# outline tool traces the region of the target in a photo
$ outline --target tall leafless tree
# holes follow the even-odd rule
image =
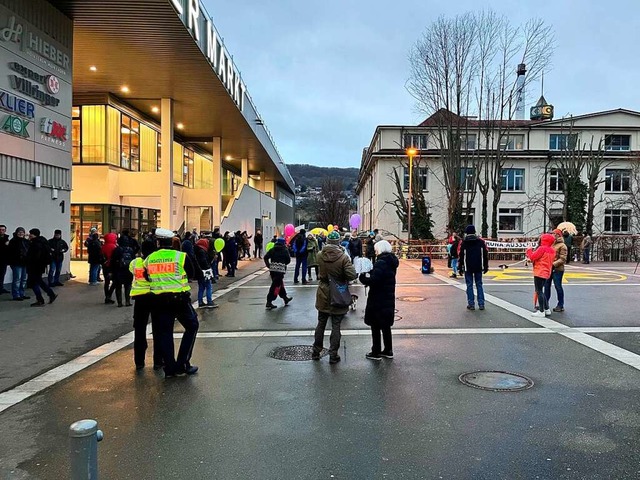
[[[344,191],[344,187],[342,179],[333,177],[327,177],[322,182],[319,196],[315,200],[314,205],[317,221],[324,225],[332,224],[336,224],[340,226],[348,226],[349,210],[349,201],[347,196]]]
[[[440,17],[427,28],[410,52],[410,76],[406,86],[416,101],[416,110],[432,117],[436,131],[434,142],[439,150],[442,167],[442,181],[447,197],[448,228],[459,230],[461,218],[466,218],[478,190],[483,198],[483,225],[487,225],[487,198],[490,187],[494,194],[492,228],[493,236],[497,235],[497,207],[501,194],[503,159],[500,139],[507,135],[515,112],[517,88],[515,74],[518,63],[526,63],[529,71],[525,79],[525,86],[538,79],[542,72],[549,67],[554,47],[554,36],[551,28],[541,20],[532,20],[521,26],[513,27],[506,18],[489,11],[478,13],[469,13],[451,18]],[[463,148],[471,131],[478,132],[478,143],[472,152]],[[462,172],[470,173],[473,189],[465,189],[461,176]],[[477,118],[476,122],[469,121],[469,117]]]

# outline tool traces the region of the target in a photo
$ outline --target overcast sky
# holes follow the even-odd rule
[[[240,72],[286,163],[307,163],[323,166],[359,166],[363,147],[368,146],[376,126],[382,124],[418,124],[424,117],[415,112],[413,100],[405,88],[409,70],[408,52],[427,25],[441,14],[450,15],[491,7],[497,12],[506,14],[514,25],[534,17],[541,17],[554,27],[557,41],[552,70],[545,75],[545,98],[555,106],[556,117],[617,108],[640,110],[640,70],[637,50],[640,43],[640,12],[638,0],[579,0],[495,1],[461,0],[448,2],[439,0],[324,0],[320,1],[282,0],[203,0]],[[539,85],[535,85],[535,99],[539,94]]]

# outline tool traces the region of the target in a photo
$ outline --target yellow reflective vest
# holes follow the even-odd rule
[[[174,293],[188,292],[190,289],[186,272],[184,268],[186,257],[186,253],[168,249],[161,249],[149,255],[144,262],[145,269],[150,280],[151,293],[155,294]]]
[[[133,297],[151,293],[151,283],[146,279],[144,274],[145,270],[144,259],[138,257],[129,263],[129,270],[133,276],[133,280],[130,295]]]

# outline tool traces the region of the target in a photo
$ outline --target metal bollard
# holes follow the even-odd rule
[[[70,446],[71,480],[98,480],[97,452],[97,442],[103,440],[103,432],[99,430],[97,421],[89,419],[74,422],[69,428]]]

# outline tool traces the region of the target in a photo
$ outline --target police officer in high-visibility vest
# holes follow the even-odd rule
[[[146,338],[146,330],[153,302],[154,296],[151,292],[151,282],[145,278],[145,272],[144,259],[156,250],[156,241],[146,240],[141,244],[141,251],[142,257],[137,257],[132,260],[129,265],[129,270],[133,276],[133,280],[130,294],[134,301],[133,317],[134,337],[134,359],[135,365],[138,370],[144,368],[145,364],[145,354],[148,346]],[[153,347],[153,366],[154,370],[162,369],[163,361],[161,354],[160,342],[157,336],[158,331],[158,327],[152,323]]]
[[[158,228],[155,232],[159,248],[145,259],[146,278],[151,282],[151,292],[154,296],[151,309],[152,318],[159,330],[157,336],[159,340],[164,365],[165,377],[169,378],[184,374],[190,375],[197,373],[198,367],[190,364],[191,357],[199,325],[196,312],[191,304],[189,278],[196,278],[202,274],[201,270],[196,267],[185,253],[171,249],[172,240],[174,233],[168,229]],[[185,329],[177,357],[174,361],[173,327],[176,317]]]

